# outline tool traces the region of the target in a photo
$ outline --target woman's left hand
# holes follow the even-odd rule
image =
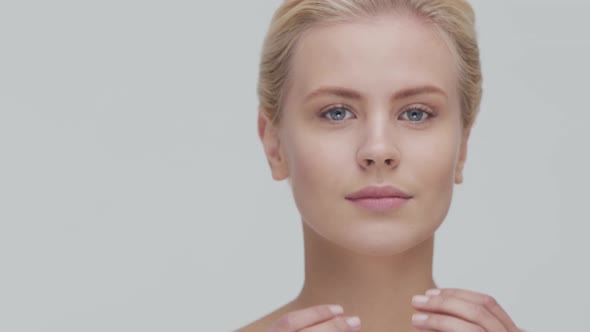
[[[454,332],[458,331],[473,332],[525,332],[520,330],[500,305],[491,296],[463,289],[437,289],[427,291],[425,295],[417,295],[412,298],[412,306],[421,312],[413,315],[412,320],[414,326],[421,330],[443,332]]]

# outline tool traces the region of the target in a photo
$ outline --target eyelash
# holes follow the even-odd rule
[[[413,105],[400,114],[400,116],[412,110],[417,110],[421,112],[426,114],[426,119],[418,121],[404,120],[409,122],[413,124],[421,124],[435,117],[435,114],[425,107],[421,105]],[[330,112],[336,109],[342,109],[352,114],[355,114],[346,107],[347,106],[342,105],[338,105],[330,108],[320,113],[319,116],[329,122],[334,123],[342,122],[347,119],[337,120],[330,120],[327,116]]]

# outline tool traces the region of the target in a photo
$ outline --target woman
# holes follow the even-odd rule
[[[479,109],[482,81],[472,7],[464,0],[288,0],[280,7],[274,17],[263,48],[258,90],[260,103],[258,130],[274,180],[289,180],[302,221],[305,245],[305,283],[298,297],[283,307],[237,331],[243,332],[414,331],[466,331],[515,332],[520,330],[493,297],[470,290],[438,288],[432,276],[434,235],[449,211],[454,184],[461,184],[469,134]]]

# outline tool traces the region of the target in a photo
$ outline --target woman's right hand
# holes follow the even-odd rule
[[[342,315],[343,311],[342,307],[337,305],[319,305],[287,313],[274,322],[268,332],[355,332],[360,331],[360,320],[357,316],[347,317]]]

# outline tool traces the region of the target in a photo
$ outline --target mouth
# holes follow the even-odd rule
[[[362,208],[377,211],[381,211],[399,208],[409,201],[409,198],[393,197],[383,197],[381,198],[366,198],[350,200],[355,205]]]
[[[400,208],[408,202],[412,197],[412,196],[392,186],[379,187],[373,186],[366,187],[345,197],[345,198],[358,207],[374,211],[382,211]]]

